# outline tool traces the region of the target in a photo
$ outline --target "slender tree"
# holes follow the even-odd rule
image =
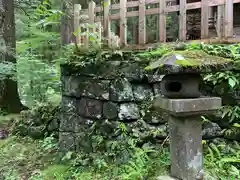
[[[9,64],[9,63],[13,65],[12,68],[16,63],[15,53],[16,45],[15,29],[14,6],[14,1],[12,0],[0,0],[0,66],[3,66],[0,69],[4,69],[4,65]],[[5,111],[11,113],[17,113],[24,109],[24,107],[21,102],[19,97],[17,83],[12,77],[14,75],[5,75],[0,80],[0,108]]]

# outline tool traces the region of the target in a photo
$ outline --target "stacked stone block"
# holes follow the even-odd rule
[[[60,148],[63,150],[68,150],[77,151],[82,148],[86,148],[90,150],[92,146],[87,142],[89,137],[85,137],[86,132],[88,131],[95,122],[104,124],[106,121],[112,125],[102,131],[111,131],[110,128],[114,131],[114,127],[120,124],[120,122],[124,122],[130,130],[142,138],[146,138],[155,132],[159,138],[166,138],[166,127],[164,118],[162,114],[155,112],[151,109],[151,101],[153,97],[160,94],[160,85],[161,77],[159,76],[149,75],[143,71],[145,64],[141,66],[141,65],[127,61],[108,61],[98,68],[94,66],[75,69],[69,65],[62,65],[62,95],[60,130]]]
[[[82,67],[77,66],[73,64],[63,64],[61,67],[62,94],[61,115],[59,133],[59,143],[61,151],[70,150],[77,151],[81,149],[92,150],[91,143],[88,136],[88,132],[91,131],[91,127],[96,123],[100,124],[99,130],[110,138],[116,138],[118,135],[116,129],[121,123],[125,124],[130,132],[144,141],[145,139],[149,140],[149,138],[155,142],[161,141],[167,137],[166,114],[161,113],[154,111],[151,107],[153,97],[161,94],[160,87],[162,76],[144,71],[144,69],[149,63],[142,60],[130,60],[134,56],[129,55],[130,58],[117,58],[96,63]],[[222,134],[222,129],[230,127],[228,119],[223,119],[219,116],[208,117],[214,122],[207,122],[203,123],[203,129],[202,134],[204,139],[224,138],[229,139],[239,140],[239,133],[227,136]],[[239,100],[239,98],[234,99]]]

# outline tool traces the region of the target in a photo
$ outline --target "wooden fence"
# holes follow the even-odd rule
[[[88,9],[81,10],[81,5],[76,4],[74,8],[74,23],[75,31],[79,31],[79,27],[84,23],[93,24],[98,23],[96,28],[90,27],[91,28],[85,27],[89,33],[97,30],[99,33],[103,33],[104,38],[108,39],[110,35],[110,24],[112,20],[120,20],[120,41],[122,46],[125,46],[127,43],[126,37],[127,27],[127,18],[132,17],[138,16],[139,21],[138,24],[138,41],[140,45],[146,44],[146,15],[151,15],[155,14],[159,15],[159,42],[166,42],[166,14],[173,12],[179,12],[179,41],[187,41],[187,10],[201,9],[201,39],[205,39],[209,38],[209,20],[210,16],[209,12],[209,8],[213,7],[217,7],[216,15],[216,24],[217,36],[220,38],[233,38],[233,7],[234,3],[240,3],[240,0],[201,0],[200,2],[188,3],[187,4],[187,0],[181,0],[179,5],[169,2],[169,0],[145,0],[133,1],[129,2],[126,0],[120,0],[120,4],[114,4],[110,5],[110,0],[106,1],[105,2],[103,7],[97,6],[92,0],[89,4]],[[85,38],[82,38],[80,33],[77,33],[77,42],[87,44],[88,40],[87,34],[84,34]],[[146,9],[146,5],[150,4],[160,4],[157,8]],[[134,7],[138,7],[137,11],[128,12],[126,8],[132,8]],[[119,10],[119,13],[115,14],[110,13],[113,10]],[[103,12],[101,17],[95,14]],[[84,14],[88,16],[84,19],[82,17]],[[100,27],[102,24],[102,32]],[[170,0],[173,2],[175,0]]]

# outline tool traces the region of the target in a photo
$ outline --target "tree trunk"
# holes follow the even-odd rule
[[[16,64],[15,53],[16,45],[15,30],[14,11],[13,0],[0,0],[0,63],[3,65],[7,63],[11,63],[15,65]],[[0,79],[0,106],[1,110],[2,110],[9,113],[18,113],[22,110],[25,109],[20,100],[18,92],[17,82],[13,80],[13,75],[10,75]]]

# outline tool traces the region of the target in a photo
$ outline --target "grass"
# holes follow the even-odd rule
[[[42,169],[43,169],[49,165],[51,165],[55,158],[57,152],[51,152],[48,150],[44,150],[43,146],[43,141],[35,140],[28,137],[23,137],[11,136],[4,140],[0,140],[0,178],[12,180],[21,180],[28,179],[36,173]],[[15,119],[19,117],[19,114],[12,114],[5,116],[0,116],[0,127],[6,129],[10,131],[11,126]]]
[[[24,138],[13,136],[12,136],[8,138],[8,139],[0,141],[0,150],[1,148],[0,155],[1,159],[0,160],[0,170],[2,175],[11,179],[27,179],[36,173],[40,170],[43,169],[49,165],[51,165],[54,161],[56,153],[44,151],[41,145],[42,142],[34,140],[31,139],[26,137]]]

